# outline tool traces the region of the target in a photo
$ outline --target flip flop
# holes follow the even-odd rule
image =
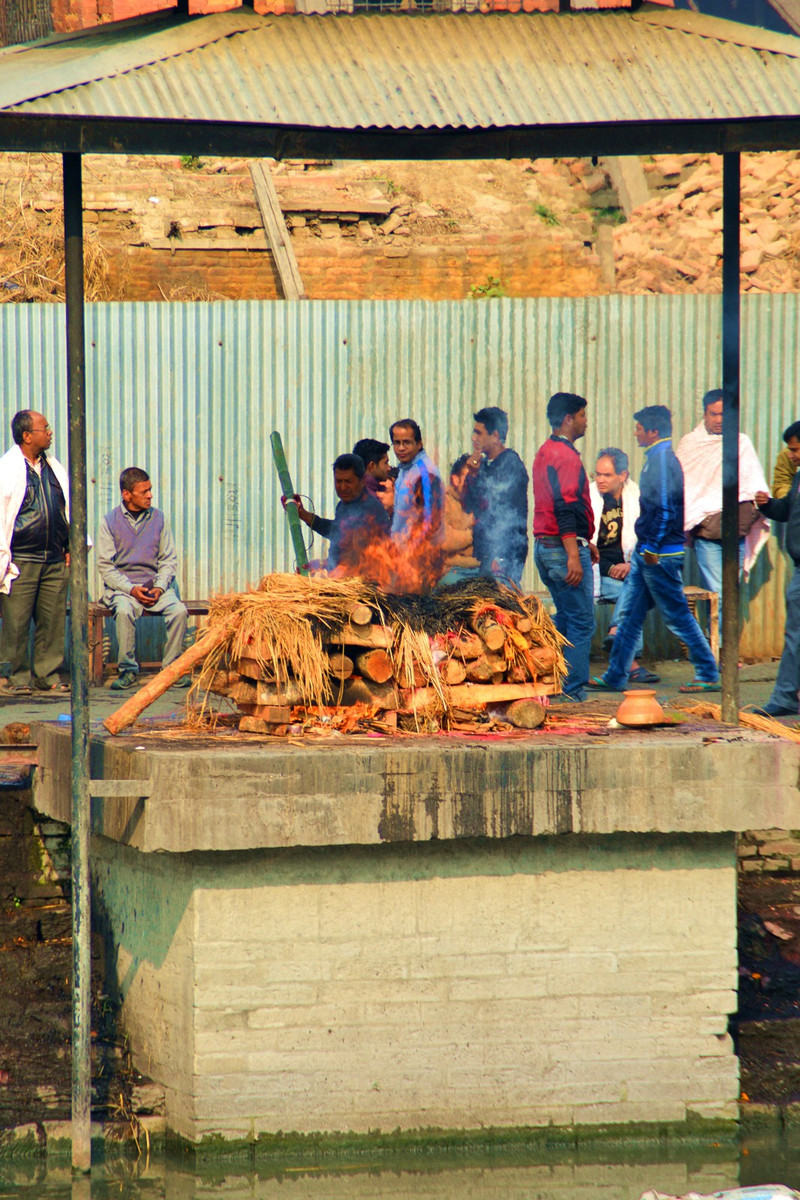
[[[7,685],[0,688],[0,698],[4,696],[16,697],[17,696],[31,696],[33,692],[31,687],[21,685],[17,686]]]
[[[722,689],[720,681],[714,682],[702,681],[694,679],[690,684],[682,685],[678,689],[680,693],[688,694],[712,692],[718,692]]]
[[[611,686],[599,677],[590,677],[585,686],[590,690],[611,692],[616,693],[623,691],[624,689]]]
[[[660,682],[660,676],[649,671],[645,668],[641,666],[629,673],[629,682],[646,683],[655,683]]]

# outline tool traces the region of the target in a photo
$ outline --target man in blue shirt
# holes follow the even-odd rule
[[[395,501],[391,527],[392,538],[399,543],[412,541],[415,535],[435,543],[440,543],[443,535],[443,485],[438,469],[423,449],[422,437],[419,425],[409,418],[396,421],[390,427],[390,436],[393,450],[399,462],[399,470],[395,485]]]
[[[656,605],[668,627],[687,646],[695,671],[695,680],[679,688],[681,692],[719,691],[719,670],[704,635],[690,611],[683,589],[682,571],[684,555],[684,490],[682,469],[671,445],[671,412],[663,405],[651,405],[634,413],[636,441],[646,452],[645,465],[640,477],[640,514],[635,526],[637,541],[628,578],[629,601],[614,641],[608,668],[602,677],[590,680],[587,687],[607,691],[621,691],[626,689],[636,646],[647,612]]]
[[[363,460],[355,454],[341,454],[333,464],[335,489],[339,501],[332,520],[308,512],[303,506],[299,496],[294,497],[299,518],[314,531],[331,541],[326,565],[328,571],[344,575],[357,575],[361,573],[362,560],[367,547],[388,536],[388,518],[382,504],[366,491],[365,476],[366,470]]]

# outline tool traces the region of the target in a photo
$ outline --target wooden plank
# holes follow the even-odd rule
[[[250,167],[256,198],[261,214],[268,243],[272,249],[284,296],[288,300],[296,300],[304,297],[304,291],[298,265],[296,260],[275,187],[268,167],[263,162],[252,162]]]
[[[465,684],[449,688],[447,694],[450,703],[461,708],[479,707],[483,705],[556,694],[561,690],[553,684],[533,683],[526,684]],[[435,701],[436,695],[433,689],[423,688],[401,690],[400,696],[402,708],[411,711],[422,708]]]

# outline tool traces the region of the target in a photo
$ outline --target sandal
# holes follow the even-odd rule
[[[36,684],[36,690],[48,694],[68,694],[70,691],[70,686],[60,682],[58,682],[51,685]]]
[[[617,693],[625,689],[614,687],[609,684],[601,677],[590,677],[585,686],[590,690],[612,692]]]
[[[680,693],[689,694],[695,693],[718,692],[721,690],[721,684],[719,680],[715,682],[695,680],[688,684],[682,685],[678,689]]]
[[[15,697],[20,696],[32,696],[32,687],[21,685],[16,686],[10,685],[5,681],[0,687],[0,698],[7,696]]]

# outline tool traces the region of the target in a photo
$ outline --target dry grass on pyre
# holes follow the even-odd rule
[[[336,689],[325,644],[337,643],[355,604],[369,605],[379,623],[391,630],[395,678],[411,689],[421,675],[434,694],[436,709],[448,712],[448,694],[439,669],[443,658],[458,655],[458,633],[484,617],[502,625],[506,633],[504,655],[509,665],[529,665],[530,642],[553,649],[553,674],[559,682],[567,672],[562,649],[564,642],[538,599],[483,577],[419,596],[386,594],[360,579],[311,578],[279,573],[265,576],[254,591],[217,596],[211,603],[207,623],[209,641],[224,626],[227,630],[223,639],[217,641],[203,662],[195,690],[207,695],[215,675],[224,665],[245,658],[255,660],[267,675],[277,680],[295,679],[307,706],[336,702]],[[515,631],[514,616],[527,616],[531,626],[530,641]]]
[[[23,208],[14,208],[8,211],[0,230],[0,303],[42,301],[63,302],[65,298],[64,237],[63,210],[55,209],[47,214],[37,214]],[[84,237],[84,292],[86,301],[99,301],[111,298],[108,260],[98,240],[90,234]]]

